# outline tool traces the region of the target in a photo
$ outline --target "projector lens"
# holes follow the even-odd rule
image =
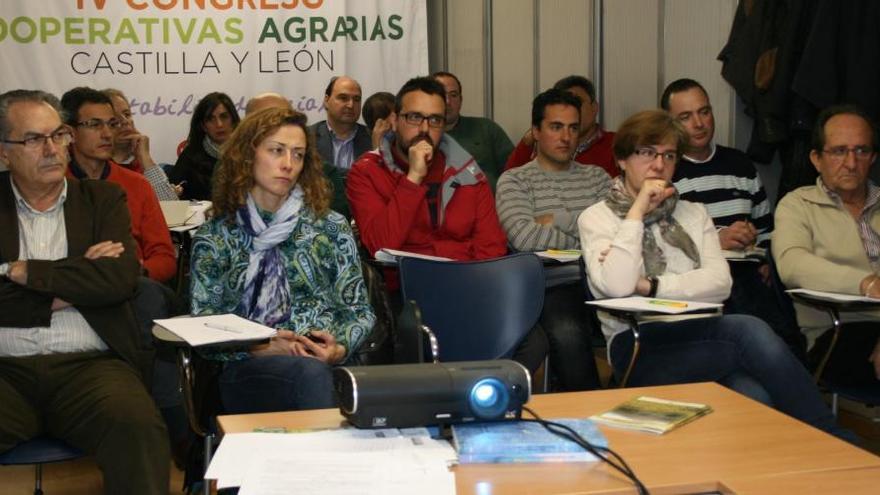
[[[472,388],[469,397],[469,402],[471,410],[475,416],[481,419],[494,419],[503,416],[509,404],[509,396],[507,391],[503,384],[496,378],[484,378],[476,383]]]

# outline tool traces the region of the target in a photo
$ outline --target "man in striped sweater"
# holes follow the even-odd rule
[[[754,165],[743,152],[714,143],[714,116],[707,92],[698,82],[691,79],[678,79],[667,86],[661,98],[661,107],[677,118],[684,126],[689,136],[688,148],[676,168],[673,181],[682,199],[704,204],[717,229],[721,246],[731,260],[742,258],[746,255],[758,257],[759,261],[730,261],[731,274],[734,282],[730,297],[725,303],[725,312],[749,314],[762,318],[787,342],[797,356],[804,358],[804,341],[790,311],[781,309],[772,287],[770,268],[766,258],[773,226],[771,206]]]
[[[523,166],[505,172],[498,181],[496,207],[501,223],[513,248],[519,251],[537,251],[551,249],[580,249],[577,220],[580,213],[589,206],[604,199],[610,185],[610,177],[602,168],[592,165],[582,165],[571,160],[573,149],[577,145],[580,122],[580,101],[568,92],[556,88],[537,95],[532,106],[532,133],[535,138],[537,153],[535,159]],[[547,335],[550,346],[551,375],[555,390],[581,390],[598,388],[598,380],[591,352],[591,318],[585,308],[577,265],[564,265],[547,269],[548,284],[540,323]]]

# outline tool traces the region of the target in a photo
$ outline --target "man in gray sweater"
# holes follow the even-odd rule
[[[513,248],[519,251],[538,251],[550,249],[580,249],[577,218],[584,209],[605,198],[612,180],[602,168],[572,161],[580,124],[580,102],[576,96],[564,91],[552,89],[536,96],[532,108],[532,130],[536,145],[536,158],[528,164],[505,172],[498,181],[496,205],[501,223]],[[540,322],[549,340],[552,385],[558,390],[581,390],[598,388],[599,384],[591,347],[591,336],[594,319],[586,310],[577,264],[570,264],[547,268],[547,290]]]

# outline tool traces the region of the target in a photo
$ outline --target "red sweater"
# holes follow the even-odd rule
[[[119,185],[125,191],[127,203],[131,218],[131,231],[137,247],[137,255],[150,279],[165,283],[176,274],[176,258],[168,228],[155,193],[147,180],[141,175],[125,168],[111,161],[108,166],[110,167],[106,180]],[[69,168],[68,175],[74,177],[73,173]]]
[[[427,186],[411,183],[404,174],[390,170],[379,153],[375,151],[363,154],[354,164],[348,175],[346,193],[362,242],[372,255],[382,247],[463,260],[487,259],[505,255],[507,250],[507,238],[499,223],[491,190],[485,179],[473,185],[462,185],[456,189],[447,205],[442,222],[436,229],[432,227],[426,198]],[[445,157],[439,151],[430,167],[445,169]],[[403,171],[409,166],[398,159],[397,164]]]
[[[620,174],[620,170],[613,156],[612,146],[615,133],[604,131],[602,136],[588,148],[574,157],[574,161],[583,164],[597,165],[602,168],[613,178]],[[509,157],[505,165],[505,171],[525,164],[534,159],[535,155],[534,146],[530,147],[525,145],[521,139]]]

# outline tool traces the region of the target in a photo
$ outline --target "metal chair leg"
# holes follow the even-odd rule
[[[814,382],[817,383],[819,382],[826,366],[835,347],[842,328],[839,312],[834,308],[830,307],[826,307],[833,324],[833,333],[830,345],[821,360],[814,374]]]
[[[212,434],[208,434],[204,436],[203,448],[204,446],[204,461],[205,473],[206,473],[211,461],[212,455],[212,450],[214,435]],[[211,495],[211,485],[209,481],[203,477],[203,495]]]
[[[35,466],[35,484],[34,495],[43,495],[42,484],[42,464],[38,463]]]
[[[629,321],[634,338],[633,343],[633,347],[631,357],[623,377],[619,385],[619,388],[625,388],[627,384],[639,354],[640,348],[640,334],[638,321],[633,316],[628,316],[627,319]]]
[[[428,337],[431,352],[432,362],[436,364],[439,363],[439,346],[438,341],[435,335],[431,329],[426,325],[422,324],[419,329]]]

